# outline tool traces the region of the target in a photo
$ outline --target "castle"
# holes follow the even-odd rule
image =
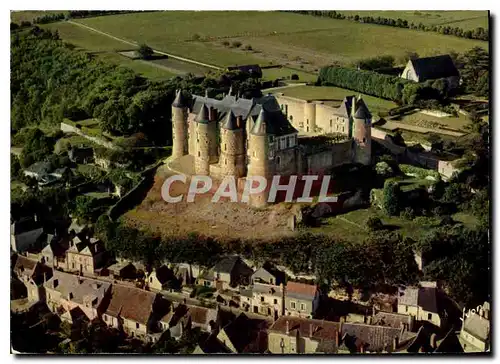
[[[371,164],[371,114],[361,97],[347,96],[338,108],[331,108],[330,123],[332,127],[326,132],[318,133],[312,128],[316,123],[315,112],[306,102],[304,111],[300,118],[288,114],[288,107],[286,103],[279,103],[277,98],[270,94],[257,99],[245,99],[232,95],[231,91],[220,100],[194,94],[192,101],[188,102],[179,89],[172,105],[172,136],[173,140],[172,159],[183,159],[184,164],[191,164],[190,171],[197,175],[208,175],[219,181],[226,176],[233,176],[243,182],[247,176],[262,176],[269,180],[275,175],[285,176],[298,175],[324,174],[336,166],[349,163],[356,163],[367,165]],[[266,192],[261,195],[251,197],[250,204],[257,207],[265,206],[267,202]],[[321,133],[323,138],[317,138]]]

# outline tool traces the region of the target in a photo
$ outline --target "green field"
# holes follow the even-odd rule
[[[221,66],[228,66],[233,64],[270,62],[297,67],[302,66],[306,70],[312,70],[335,61],[347,63],[369,56],[391,54],[397,57],[403,56],[407,51],[415,51],[423,56],[444,53],[451,51],[462,52],[477,45],[487,47],[489,43],[432,33],[368,24],[288,13],[268,12],[167,12],[116,15],[77,20],[87,25],[130,41],[144,42],[155,48],[201,61]],[[238,40],[243,44],[250,44],[257,52],[246,52],[239,49],[225,47],[220,43],[224,40],[231,41]],[[200,37],[200,41],[192,41],[196,33]]]
[[[35,11],[28,10],[26,11],[11,11],[11,21],[14,22],[19,23],[23,21],[27,21],[32,22],[34,18],[46,15],[53,14],[65,13],[69,12],[67,10],[63,10],[57,11],[58,10],[45,11],[33,10]]]
[[[358,15],[361,17],[367,16],[378,17],[407,20],[409,23],[429,25],[459,27],[465,30],[471,30],[480,27],[488,29],[488,11],[435,11],[421,10],[417,11],[411,10],[385,11],[342,11],[340,13],[347,15]]]
[[[292,82],[300,82],[298,83],[307,82],[316,82],[318,78],[317,73],[312,73],[301,71],[294,69],[283,67],[279,68],[273,68],[263,69],[263,80],[274,80],[280,78],[288,79],[294,74],[298,75],[299,79],[296,81],[289,81]]]
[[[292,87],[276,90],[276,92],[283,93],[284,95],[307,100],[332,100],[331,105],[338,106],[343,98],[346,96],[355,95],[359,95],[359,93],[349,90],[335,87],[317,86],[299,86],[295,87]],[[368,107],[372,114],[375,114],[383,111],[385,112],[397,106],[394,102],[367,95],[361,94]]]

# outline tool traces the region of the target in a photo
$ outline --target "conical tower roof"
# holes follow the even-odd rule
[[[371,115],[365,103],[361,97],[359,97],[356,103],[356,107],[354,117],[356,118],[363,119],[367,119],[371,118]]]
[[[238,129],[236,118],[232,110],[229,110],[229,111],[225,119],[222,127],[225,129],[229,130],[233,130]]]
[[[269,118],[266,111],[262,108],[258,116],[250,133],[256,135],[265,135],[266,133],[266,125],[269,120]]]
[[[176,91],[176,95],[173,103],[172,104],[173,107],[177,107],[182,108],[187,106],[186,103],[186,101],[183,95],[181,90],[180,89]]]
[[[205,123],[205,124],[209,122],[209,112],[207,107],[205,103],[204,103],[201,108],[195,120],[199,123]]]

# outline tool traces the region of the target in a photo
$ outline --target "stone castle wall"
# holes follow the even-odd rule
[[[353,140],[348,140],[346,141],[337,143],[327,147],[317,152],[309,154],[300,154],[301,163],[300,174],[312,174],[310,175],[318,174],[320,175],[329,173],[332,168],[345,164],[353,162]]]

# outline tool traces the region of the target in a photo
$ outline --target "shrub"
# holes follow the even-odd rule
[[[253,49],[253,47],[251,45],[247,45],[243,48],[248,51],[252,51]]]
[[[394,216],[398,214],[400,207],[400,188],[398,183],[394,181],[385,181],[383,192],[383,208],[386,214],[390,216]]]
[[[222,45],[226,47],[229,47],[230,46],[230,42],[226,40],[225,40],[221,42]]]
[[[243,44],[239,41],[233,41],[232,44],[233,47],[238,48]]]
[[[381,176],[386,177],[391,176],[393,173],[392,169],[388,163],[384,161],[380,161],[382,162],[377,163],[375,167],[376,173]]]
[[[141,59],[149,59],[153,54],[154,53],[153,49],[145,44],[141,44],[137,52]]]
[[[380,218],[373,216],[371,216],[367,219],[366,224],[367,226],[370,231],[374,231],[381,230],[383,226],[383,224]]]
[[[408,220],[413,220],[415,217],[415,212],[412,207],[407,207],[401,212],[400,216],[405,219]]]
[[[299,76],[296,74],[292,74],[291,76],[291,80],[299,80]]]
[[[197,41],[201,39],[201,36],[199,34],[195,33],[192,37],[192,40]]]

